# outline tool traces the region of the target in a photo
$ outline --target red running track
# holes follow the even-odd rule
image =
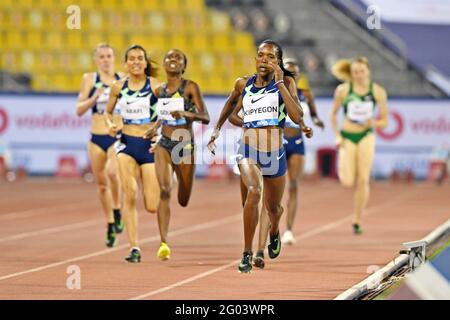
[[[244,275],[236,271],[243,247],[243,228],[238,181],[220,181],[196,180],[189,208],[182,208],[173,200],[170,242],[173,257],[170,261],[160,262],[156,257],[159,239],[155,216],[144,212],[140,202],[140,233],[143,261],[139,264],[128,264],[123,259],[128,253],[126,234],[119,235],[120,244],[112,249],[105,248],[104,241],[105,228],[104,219],[96,196],[95,185],[77,181],[61,181],[42,179],[30,179],[25,181],[0,184],[0,220],[2,231],[0,238],[0,299],[256,299],[332,299],[368,276],[367,269],[372,265],[383,266],[391,261],[402,247],[402,242],[420,239],[448,219],[450,186],[437,186],[425,183],[408,184],[372,183],[371,201],[363,219],[364,235],[354,236],[351,229],[352,191],[343,188],[335,181],[303,182],[299,189],[300,204],[295,226],[296,246],[283,246],[281,255],[275,260],[266,259],[266,268]],[[81,290],[71,290],[66,287],[67,270],[73,264],[81,269]],[[282,232],[286,225],[283,217]]]

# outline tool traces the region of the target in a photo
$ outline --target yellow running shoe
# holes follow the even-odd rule
[[[170,255],[171,251],[169,247],[166,242],[161,242],[159,249],[157,253],[157,257],[162,260],[166,260],[170,259]]]

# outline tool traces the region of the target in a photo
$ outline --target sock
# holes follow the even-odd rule
[[[114,233],[115,231],[114,227],[114,223],[108,223],[108,233]]]
[[[118,220],[119,222],[121,218],[121,214],[120,209],[113,209],[114,220],[117,222]]]

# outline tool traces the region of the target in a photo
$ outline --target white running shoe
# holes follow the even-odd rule
[[[292,245],[295,243],[295,239],[293,234],[292,231],[286,230],[288,231],[285,231],[282,237],[281,241],[283,244]]]

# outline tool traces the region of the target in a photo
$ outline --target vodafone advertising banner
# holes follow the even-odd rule
[[[86,151],[86,142],[89,138],[90,120],[89,114],[79,118],[75,113],[76,96],[19,95],[0,95],[0,145],[3,145],[9,155],[8,161],[13,168],[23,167],[32,174],[52,174],[56,172],[59,159],[64,156],[73,157],[81,169],[89,163]]]
[[[74,158],[80,170],[88,166],[88,158],[86,150],[86,143],[90,137],[90,118],[88,114],[80,118],[75,115],[76,97],[71,95],[63,96],[37,95],[0,95],[0,153],[7,154],[11,168],[23,167],[33,174],[54,174],[58,167],[58,161],[63,157],[70,157]],[[373,176],[387,178],[393,170],[413,170],[418,178],[426,177],[433,150],[437,148],[448,148],[450,144],[450,100],[430,100],[390,99],[389,104],[390,111],[389,126],[382,130],[377,130],[376,154],[373,171]],[[232,167],[232,156],[236,148],[236,142],[242,130],[228,124],[224,126],[220,139],[218,139],[216,157],[212,156],[206,148],[207,140],[219,115],[226,97],[204,97],[211,117],[211,122],[209,126],[198,125],[194,127],[197,149],[198,175],[207,175],[212,162],[225,163]],[[318,113],[327,126],[325,130],[313,127],[315,132],[314,137],[306,140],[306,173],[312,173],[316,168],[316,152],[321,148],[334,148],[335,137],[329,125],[329,116],[331,109],[332,100],[328,98],[317,98]],[[311,121],[308,116],[305,121],[311,125]]]

